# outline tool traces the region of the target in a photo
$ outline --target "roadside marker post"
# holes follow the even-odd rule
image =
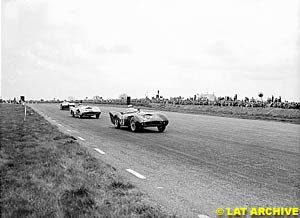
[[[27,113],[26,103],[25,102],[23,103],[25,108],[24,109],[24,121],[26,121],[26,117]]]
[[[26,121],[26,111],[27,113],[26,109],[27,111],[26,105],[25,96],[20,96],[20,100],[19,101],[20,105],[24,106],[24,121]]]

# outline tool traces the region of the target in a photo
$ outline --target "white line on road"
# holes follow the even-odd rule
[[[51,120],[54,122],[56,122],[56,120]]]
[[[66,131],[71,132],[72,130],[67,129],[69,130]]]
[[[94,150],[95,150],[101,154],[104,155],[106,153],[101,150],[97,148],[94,148]]]
[[[209,216],[202,214],[200,214],[196,217],[201,218],[211,218]]]
[[[83,141],[85,140],[85,139],[79,136],[78,138]]]
[[[131,169],[127,169],[125,170],[137,177],[141,179],[146,179],[146,177]]]
[[[62,127],[64,125],[58,124],[57,125]]]

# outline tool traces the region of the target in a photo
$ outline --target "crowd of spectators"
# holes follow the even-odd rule
[[[176,100],[172,102],[173,104],[194,105],[201,105],[222,106],[228,106],[249,107],[272,107],[276,108],[295,109],[300,109],[300,103],[298,102],[294,102],[282,101],[280,97],[275,99],[269,98],[265,101],[261,99],[257,99],[245,97],[245,99],[240,100],[228,96],[224,97],[219,97],[213,100],[210,100],[206,98],[192,99],[184,99]]]
[[[176,97],[168,99],[160,98],[156,98],[148,99],[150,98],[138,99],[132,99],[133,103],[141,104],[154,103],[164,104],[183,105],[199,105],[222,106],[226,106],[249,107],[269,107],[289,109],[300,109],[300,102],[294,102],[282,101],[280,96],[278,99],[273,97],[266,100],[250,98],[246,97],[242,100],[238,100],[236,96],[233,98],[227,96],[225,97],[220,97],[213,99],[215,100],[210,100],[204,97],[202,98],[188,98]]]

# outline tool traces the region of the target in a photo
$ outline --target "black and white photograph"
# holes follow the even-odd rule
[[[283,218],[299,218],[300,202],[300,0],[82,0],[1,0],[0,144],[0,218],[36,217],[71,218]]]

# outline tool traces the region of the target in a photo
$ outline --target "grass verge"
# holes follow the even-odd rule
[[[1,132],[0,164],[1,172],[1,198],[0,205],[1,217],[79,217],[106,217],[119,218],[123,217],[146,218],[155,217],[160,218],[176,217],[163,212],[162,208],[153,202],[149,198],[119,176],[114,168],[93,157],[78,143],[74,137],[62,133],[29,107],[26,121],[23,120],[23,108],[19,105],[0,104]]]
[[[219,107],[221,106],[197,105],[177,105],[167,104],[167,105],[151,103],[151,104],[140,106],[135,106],[145,109],[150,109],[162,111],[167,111],[183,113],[194,114],[198,114],[214,116],[227,117],[245,119],[263,120],[274,121],[287,122],[289,123],[300,124],[300,109],[289,109],[266,107],[267,108],[258,107],[254,108],[250,107],[239,107],[227,106]],[[111,106],[125,108],[127,105],[105,104],[99,104],[100,106],[104,106],[111,107]]]

